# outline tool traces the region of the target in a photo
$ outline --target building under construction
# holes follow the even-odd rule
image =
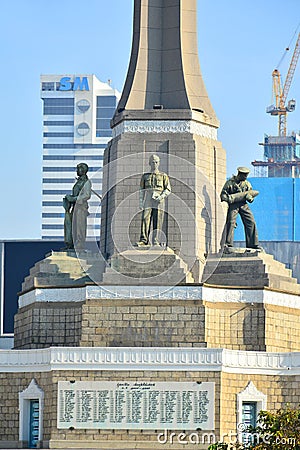
[[[254,177],[283,177],[300,178],[300,134],[293,133],[288,136],[273,136],[265,135],[263,146],[264,146],[264,161],[253,161],[252,164],[254,167]]]
[[[283,177],[300,178],[300,135],[293,133],[287,137],[287,114],[295,110],[296,103],[294,99],[287,101],[288,94],[295,72],[300,53],[300,33],[299,33],[283,88],[281,81],[281,75],[277,67],[272,73],[273,85],[273,91],[274,103],[265,109],[267,113],[278,117],[278,136],[273,136],[265,135],[263,146],[264,146],[264,161],[253,161],[254,171],[255,177]],[[289,47],[285,49],[288,51]]]
[[[293,55],[283,87],[281,81],[281,75],[277,67],[272,73],[273,83],[273,104],[267,107],[266,112],[278,118],[278,132],[277,136],[265,134],[263,143],[263,160],[256,160],[252,162],[254,169],[254,177],[248,178],[254,189],[259,191],[260,195],[251,206],[258,227],[260,245],[268,252],[291,269],[300,283],[300,132],[287,133],[287,115],[295,110],[295,99],[287,100],[288,93],[290,88],[300,54],[300,33],[299,33]],[[244,246],[244,226],[238,218],[235,239],[238,245]]]

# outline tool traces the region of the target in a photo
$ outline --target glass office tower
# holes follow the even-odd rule
[[[119,92],[111,87],[110,84],[99,81],[95,75],[41,75],[41,97],[43,101],[43,169],[42,192],[42,239],[51,239],[56,240],[63,239],[64,231],[64,210],[62,204],[62,199],[66,193],[70,193],[75,182],[76,172],[76,165],[81,162],[87,163],[89,167],[88,175],[92,181],[94,191],[89,202],[89,209],[87,238],[99,238],[101,209],[98,195],[101,195],[102,185],[102,176],[103,154],[107,143],[111,138],[110,120],[113,115],[120,96]]]

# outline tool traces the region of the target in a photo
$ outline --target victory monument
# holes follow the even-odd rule
[[[73,192],[64,202],[66,213],[66,249],[48,254],[31,269],[22,286],[15,322],[14,350],[0,351],[0,397],[2,401],[0,423],[0,448],[107,449],[164,449],[198,448],[205,449],[215,440],[228,440],[229,434],[243,440],[243,430],[239,425],[244,422],[246,412],[254,421],[259,410],[299,404],[300,371],[299,286],[286,267],[256,247],[258,242],[249,240],[251,248],[223,253],[220,245],[227,205],[220,202],[220,193],[234,213],[249,214],[247,205],[235,205],[236,193],[249,201],[257,194],[252,190],[230,191],[225,179],[225,152],[217,138],[219,124],[205,88],[198,61],[196,15],[196,0],[135,0],[132,52],[124,91],[112,122],[113,138],[105,150],[104,163],[100,250],[96,243],[85,242],[75,234],[74,220],[84,229],[90,188],[84,165],[77,169],[83,192],[81,207],[75,212],[80,194],[74,184]]]

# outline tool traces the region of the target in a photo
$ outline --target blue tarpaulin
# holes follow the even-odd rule
[[[254,202],[249,205],[254,215],[258,229],[259,240],[264,241],[287,241],[300,240],[300,227],[295,225],[300,223],[300,179],[284,178],[277,178],[249,178],[252,187],[260,192],[259,196],[255,198]],[[239,217],[237,227],[234,238],[238,241],[245,239],[244,234],[244,228]],[[295,232],[298,227],[298,233]]]

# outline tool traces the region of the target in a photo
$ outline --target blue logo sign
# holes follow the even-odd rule
[[[62,77],[60,81],[60,85],[59,90],[62,91],[70,91],[70,90],[74,91],[79,90],[83,91],[84,90],[89,91],[89,86],[87,77],[81,77],[83,78],[78,77],[74,78],[74,82],[73,80],[72,82],[70,77]]]

